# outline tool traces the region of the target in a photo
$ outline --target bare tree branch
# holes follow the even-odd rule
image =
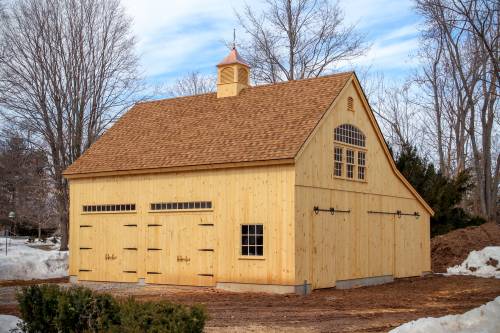
[[[66,250],[68,238],[68,191],[66,182],[62,176],[63,170],[79,157],[103,132],[108,125],[132,103],[139,86],[138,61],[134,53],[135,41],[131,34],[130,22],[118,0],[20,0],[11,3],[7,11],[7,20],[0,27],[0,42],[4,55],[0,60],[0,105],[4,107],[2,114],[4,120],[34,134],[32,140],[40,142],[50,158],[52,178],[61,216],[60,226],[62,237],[61,248]]]
[[[335,65],[340,62],[353,59],[363,54],[368,49],[363,36],[355,31],[355,26],[344,26],[343,21],[343,14],[338,5],[327,0],[265,0],[266,7],[262,12],[258,13],[247,4],[244,9],[236,14],[239,21],[249,38],[242,46],[243,54],[252,67],[252,78],[257,82],[275,83],[281,81],[300,79],[319,76],[333,70]]]

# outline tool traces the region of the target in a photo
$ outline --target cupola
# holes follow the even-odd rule
[[[241,57],[237,51],[234,45],[228,56],[225,57],[217,66],[218,70],[217,89],[217,98],[236,96],[240,93],[241,90],[249,86],[249,75],[250,67]]]

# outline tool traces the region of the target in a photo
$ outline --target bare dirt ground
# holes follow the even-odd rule
[[[433,272],[446,272],[446,268],[454,266],[463,262],[471,251],[476,250],[480,250],[487,246],[500,246],[500,225],[493,222],[489,222],[478,226],[474,226],[455,230],[443,235],[438,236],[431,238],[432,266]]]
[[[206,328],[207,332],[377,332],[385,332],[403,323],[422,317],[462,313],[492,300],[500,294],[500,280],[461,276],[451,276],[432,275],[420,278],[402,279],[390,284],[347,290],[328,289],[315,291],[309,296],[245,293],[233,293],[207,288],[180,287],[151,285],[145,286],[111,283],[78,283],[96,290],[110,293],[119,297],[133,297],[140,300],[156,300],[163,299],[185,304],[202,304],[207,308],[210,318]],[[0,314],[18,314],[14,296],[16,285],[0,283]],[[49,281],[69,285],[63,281]]]

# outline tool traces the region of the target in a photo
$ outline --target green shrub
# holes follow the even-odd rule
[[[59,298],[58,307],[58,311],[57,326],[60,332],[64,333],[89,331],[94,332],[101,332],[109,330],[110,327],[120,323],[119,313],[120,309],[118,302],[112,296],[105,294],[93,294],[91,290],[81,287],[75,287],[61,293]]]
[[[171,303],[166,301],[141,303],[131,299],[129,299],[121,304],[121,310],[120,314],[121,322],[119,329],[114,328],[113,332],[133,333],[146,332],[150,333],[169,332],[176,333],[187,332],[191,332],[195,333],[203,331],[204,323],[207,318],[204,309],[198,306],[189,307]]]
[[[24,321],[19,328],[24,332],[44,332],[48,333],[57,332],[56,320],[58,312],[58,300],[60,293],[60,288],[56,285],[34,285],[32,286],[24,287],[17,295],[21,317]]]
[[[204,309],[198,306],[190,307],[171,303],[166,301],[141,303],[131,299],[124,301],[118,301],[108,294],[97,294],[86,288],[80,287],[62,288],[56,285],[36,285],[22,288],[17,294],[22,322],[19,326],[21,331],[30,333],[75,332],[122,332],[126,333],[143,332],[202,332],[207,317]]]

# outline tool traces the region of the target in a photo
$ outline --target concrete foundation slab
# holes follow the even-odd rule
[[[144,286],[146,285],[145,281],[145,278],[140,278],[139,277],[138,282],[137,284],[140,286]]]
[[[281,294],[296,294],[305,295],[311,292],[311,284],[295,285],[280,285],[258,284],[241,283],[221,282],[216,283],[216,288],[229,291],[236,292],[259,292]]]
[[[78,276],[73,276],[75,275],[69,277],[71,278],[69,279],[70,283],[74,283],[73,284],[78,282]]]
[[[366,286],[370,286],[382,284],[389,283],[394,281],[394,277],[391,275],[387,275],[385,276],[381,276],[364,278],[347,280],[342,280],[336,281],[336,289],[348,289]]]

